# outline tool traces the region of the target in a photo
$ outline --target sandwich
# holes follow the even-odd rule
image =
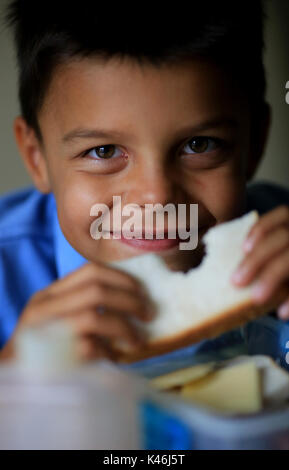
[[[133,275],[141,281],[148,292],[155,306],[156,313],[153,319],[147,323],[143,323],[136,319],[132,319],[142,331],[147,339],[146,345],[141,351],[128,351],[123,346],[119,352],[119,362],[129,362],[141,360],[156,355],[163,354],[199,341],[215,337],[231,329],[242,325],[260,315],[265,314],[277,306],[280,296],[265,305],[255,305],[252,295],[252,290],[256,281],[245,287],[237,287],[232,284],[231,277],[244,256],[243,244],[250,229],[258,219],[258,214],[255,210],[229,222],[216,225],[207,231],[202,240],[205,245],[205,254],[200,265],[185,272],[169,270],[162,258],[153,253],[143,254],[128,259],[111,262],[110,264]]]

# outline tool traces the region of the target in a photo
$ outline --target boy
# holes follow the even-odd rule
[[[289,197],[287,191],[270,185],[257,185],[247,189],[246,184],[253,176],[263,152],[270,121],[270,111],[265,99],[265,82],[262,58],[262,8],[260,2],[194,2],[190,13],[169,8],[158,17],[155,12],[137,11],[129,17],[123,10],[107,11],[96,2],[86,0],[79,6],[70,2],[46,2],[17,0],[10,3],[8,19],[14,29],[19,69],[19,93],[22,115],[15,119],[14,130],[20,153],[36,187],[5,195],[1,201],[0,245],[1,255],[1,328],[0,341],[2,359],[13,354],[13,342],[21,327],[56,318],[67,321],[76,331],[79,354],[84,360],[103,356],[118,360],[111,340],[125,341],[132,348],[142,347],[143,340],[133,326],[133,316],[148,322],[154,313],[137,280],[107,265],[109,261],[138,255],[152,250],[152,243],[113,239],[93,239],[90,235],[90,210],[94,203],[102,203],[111,208],[114,194],[121,196],[123,205],[133,203],[144,209],[145,204],[199,204],[199,240],[210,226],[235,218],[254,207],[264,214],[253,229],[246,243],[243,261],[232,282],[243,286],[259,276],[256,303],[268,302],[280,287],[289,286]],[[182,252],[175,243],[171,247],[154,242],[155,251],[171,269],[185,270],[196,265],[200,257],[200,249]],[[287,297],[277,311],[282,318],[289,318],[289,290]]]

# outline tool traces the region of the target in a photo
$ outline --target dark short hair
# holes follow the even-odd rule
[[[262,0],[240,0],[236,1],[212,0],[192,0],[186,3],[174,2],[175,7],[169,3],[156,5],[154,9],[144,2],[128,6],[123,2],[107,3],[91,0],[84,0],[76,2],[64,0],[12,0],[8,6],[6,22],[13,29],[19,73],[19,97],[22,115],[41,139],[37,116],[42,105],[54,68],[59,64],[76,57],[100,56],[105,60],[113,57],[126,58],[133,58],[141,64],[146,63],[157,66],[197,57],[201,57],[221,65],[234,75],[248,95],[250,103],[255,109],[264,103],[266,83],[263,62],[264,43],[263,39],[264,11]]]

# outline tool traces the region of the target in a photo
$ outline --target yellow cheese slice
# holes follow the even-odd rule
[[[180,386],[198,379],[202,378],[213,371],[216,363],[214,361],[209,363],[197,365],[182,369],[163,375],[162,375],[150,380],[151,385],[159,390],[167,390],[174,387]]]
[[[232,413],[252,413],[260,411],[262,407],[262,396],[260,378],[258,369],[253,362],[247,362],[218,370],[210,374],[199,380],[184,386],[180,393],[182,397],[193,401],[196,403],[214,408],[218,411]]]

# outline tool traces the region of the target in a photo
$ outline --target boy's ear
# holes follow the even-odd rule
[[[258,114],[254,119],[252,125],[251,132],[251,136],[250,149],[249,156],[247,164],[247,181],[253,178],[262,158],[266,144],[270,128],[271,122],[271,108],[268,103],[264,103],[263,107],[261,109]]]
[[[34,131],[26,122],[22,116],[17,116],[14,121],[14,133],[18,148],[27,170],[32,178],[37,189],[43,193],[49,193],[51,190],[49,175],[47,165],[42,146]]]

